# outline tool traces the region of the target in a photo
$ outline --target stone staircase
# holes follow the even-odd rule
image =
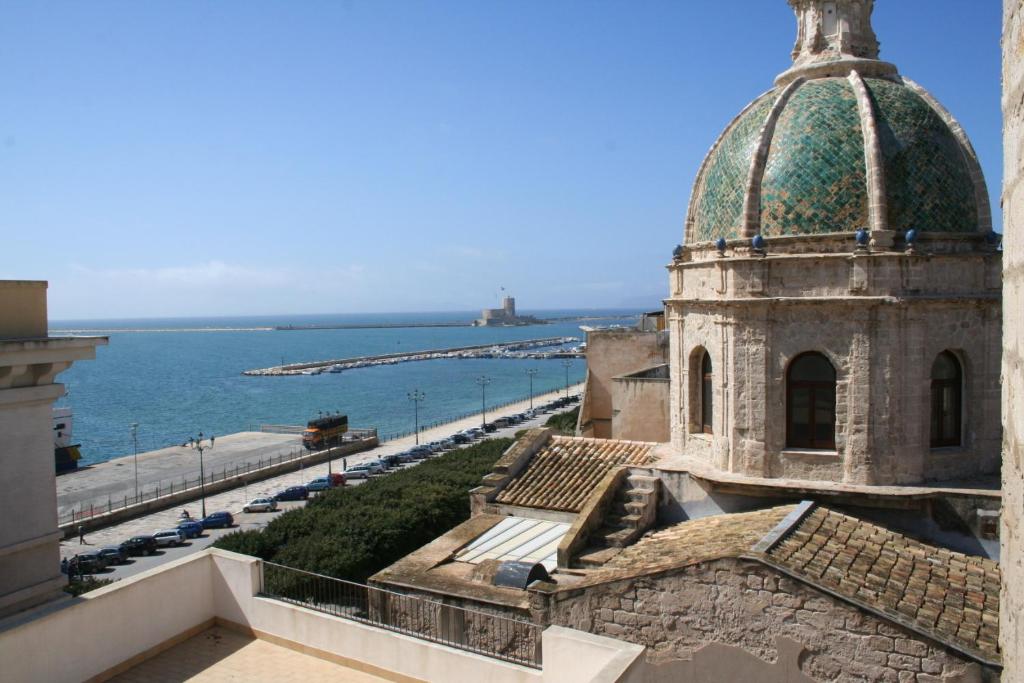
[[[630,474],[618,491],[601,528],[590,535],[588,540],[591,547],[576,558],[576,564],[581,567],[595,567],[603,565],[622,548],[631,544],[655,523],[658,497],[660,489],[660,480],[655,476],[638,472]]]

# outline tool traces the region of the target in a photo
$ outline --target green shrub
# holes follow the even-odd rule
[[[330,490],[311,500],[305,507],[286,512],[270,522],[264,530],[240,531],[223,537],[215,543],[215,547],[255,556],[268,561],[362,583],[373,574],[443,534],[470,516],[468,490],[477,486],[512,441],[508,439],[492,439],[421,463],[415,467],[375,478],[360,485]]]
[[[545,426],[553,429],[559,433],[565,435],[574,436],[579,414],[580,407],[576,406],[573,410],[553,415],[546,421]]]
[[[113,583],[113,579],[103,578],[96,578],[92,576],[83,576],[85,577],[71,579],[68,584],[63,587],[64,592],[68,593],[73,596],[78,596],[106,585]]]

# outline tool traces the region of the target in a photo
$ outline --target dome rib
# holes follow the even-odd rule
[[[763,177],[776,124],[794,91],[803,85],[805,79],[797,78],[786,86],[775,101],[759,133],[758,144],[751,160],[746,186],[742,215],[743,221],[740,233],[743,238],[750,238],[760,233],[761,195]]]
[[[959,143],[974,189],[978,222],[978,231],[984,234],[992,231],[992,218],[986,181],[974,148],[961,124],[931,93],[913,80],[903,77],[901,82],[919,96],[936,112],[946,125]]]
[[[856,70],[851,70],[848,80],[856,96],[864,142],[866,179],[868,198],[868,214],[871,232],[888,231],[888,213],[885,181],[884,162],[876,115],[864,80]]]

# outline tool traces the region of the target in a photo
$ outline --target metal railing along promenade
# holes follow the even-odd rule
[[[144,483],[137,496],[132,488],[120,494],[106,495],[75,504],[77,508],[58,513],[58,526],[73,524],[129,507],[175,495],[190,489],[200,489],[200,477],[197,472],[191,476],[183,474],[179,477],[165,478],[158,481]],[[323,457],[323,452],[312,452],[300,447],[290,451],[269,456],[252,461],[238,462],[207,472],[203,478],[203,485],[208,486],[224,480],[238,478],[250,474],[257,480],[262,471],[289,462],[297,462],[300,468],[306,460]],[[346,434],[352,439],[348,443],[355,443],[376,436],[376,429],[353,429]]]
[[[534,668],[541,668],[541,625],[501,615],[461,607],[352,582],[264,561],[261,565],[260,595],[328,614],[474,653]]]

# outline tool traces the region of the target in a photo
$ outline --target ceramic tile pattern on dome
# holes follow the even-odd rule
[[[555,436],[533,456],[527,466],[496,498],[496,503],[571,512],[578,512],[601,479],[612,469],[620,465],[644,465],[652,461],[651,452],[654,443],[574,437]]]
[[[760,132],[776,97],[776,92],[772,91],[755,101],[741,117],[733,124],[713,151],[695,193],[693,212],[694,217],[693,240],[697,242],[713,241],[720,237],[737,238],[742,217],[744,200],[751,161],[758,144]]]
[[[896,532],[824,507],[817,507],[766,553],[769,562],[808,582],[822,587],[876,612],[882,612],[897,622],[990,660],[998,660],[998,639],[1000,571],[998,563],[990,559],[967,555],[916,541]]]
[[[776,125],[762,182],[761,209],[761,234],[766,236],[839,232],[851,232],[866,224],[868,202],[866,180],[864,144],[856,98],[849,83],[843,77],[808,81],[798,88],[784,108]]]
[[[902,232],[912,228],[930,232],[973,232],[977,230],[978,215],[971,177],[960,145],[938,113],[918,95],[906,86],[882,79],[866,79],[866,84],[874,100],[880,140],[885,164],[885,179],[889,209],[888,220],[890,229]]]

